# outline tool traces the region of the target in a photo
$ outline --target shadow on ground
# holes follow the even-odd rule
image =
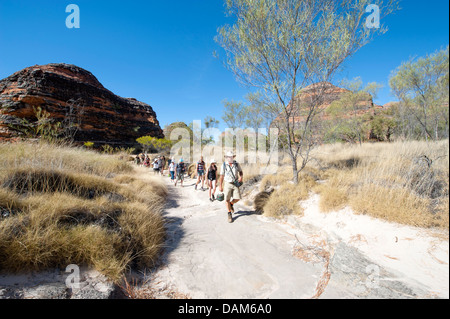
[[[235,221],[240,218],[254,215],[261,215],[258,212],[254,211],[236,211],[233,215],[233,221]]]

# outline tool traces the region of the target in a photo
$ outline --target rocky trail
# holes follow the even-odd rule
[[[350,209],[324,214],[318,210],[319,195],[313,195],[303,203],[304,216],[290,216],[282,220],[271,219],[258,214],[241,202],[235,205],[234,223],[228,223],[225,202],[209,202],[208,191],[194,190],[195,180],[187,179],[183,187],[174,187],[167,177],[162,177],[169,188],[169,199],[164,211],[167,233],[162,255],[156,268],[145,273],[136,273],[129,283],[134,296],[127,296],[122,287],[113,284],[97,272],[90,269],[81,269],[81,288],[76,290],[67,289],[68,273],[60,269],[50,270],[45,272],[13,275],[0,275],[0,299],[19,298],[101,299],[131,297],[138,298],[247,299],[382,298],[449,298],[448,237],[429,230],[394,224],[353,213]],[[148,174],[139,174],[144,181]]]
[[[442,287],[436,287],[436,282],[442,282],[442,278],[422,278],[415,273],[415,265],[403,272],[401,267],[386,263],[372,254],[364,252],[369,239],[375,247],[369,247],[368,251],[378,249],[380,244],[361,229],[361,234],[355,235],[348,228],[352,226],[352,217],[348,212],[341,212],[341,218],[334,220],[332,215],[325,217],[327,221],[313,218],[318,205],[315,196],[305,203],[305,217],[292,216],[283,221],[269,219],[253,212],[252,208],[240,203],[236,204],[233,224],[227,223],[227,211],[223,202],[209,202],[208,191],[194,190],[195,181],[188,179],[183,188],[173,186],[167,178],[170,197],[165,213],[168,237],[161,266],[147,277],[152,290],[163,292],[158,297],[164,298],[164,291],[176,292],[183,298],[263,298],[276,299],[305,298],[413,298],[448,297],[448,242],[442,242],[440,248],[444,261],[430,265],[421,265],[432,274],[434,265],[439,268],[435,277],[446,276],[446,284]],[[386,244],[386,259],[399,262]],[[375,221],[365,221],[379,229]],[[336,228],[330,227],[330,221]],[[362,221],[353,220],[356,224]],[[423,256],[428,260],[430,256]]]

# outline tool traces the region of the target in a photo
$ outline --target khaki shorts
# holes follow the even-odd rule
[[[224,182],[224,192],[225,200],[230,202],[231,198],[236,199],[241,199],[241,196],[240,189],[231,183],[227,182]]]

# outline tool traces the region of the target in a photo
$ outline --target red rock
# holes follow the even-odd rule
[[[351,91],[338,87],[328,82],[320,82],[306,87],[291,101],[287,107],[288,111],[292,112],[290,117],[290,121],[301,122],[305,120],[308,113],[309,105],[316,105],[316,113],[321,121],[330,119],[330,117],[325,111],[332,103],[342,98],[342,95]],[[363,115],[370,112],[372,112],[379,107],[374,104],[371,94],[367,94],[367,96],[363,97],[359,103],[359,108],[358,115]],[[283,115],[281,114],[275,121],[279,121]],[[300,107],[301,103],[308,107]],[[295,109],[292,109],[294,104]],[[298,111],[303,108],[303,111]]]
[[[136,138],[147,135],[160,138],[164,137],[155,113],[150,105],[131,98],[120,97],[108,90],[88,71],[74,65],[62,64],[49,64],[40,66],[32,66],[17,72],[10,76],[0,81],[0,139],[7,140],[15,138],[20,135],[15,130],[11,129],[11,125],[18,125],[23,118],[30,120],[34,118],[34,108],[40,107],[48,112],[53,119],[61,121],[67,118],[69,108],[72,107],[80,127],[75,136],[75,141],[91,141],[99,144],[126,145],[135,144]]]

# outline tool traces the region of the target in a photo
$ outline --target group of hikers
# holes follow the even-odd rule
[[[155,157],[152,161],[151,158],[147,155],[142,153],[135,157],[135,163],[140,166],[148,167],[148,168],[152,167],[154,172],[154,174],[163,175],[164,173],[164,169],[166,165],[166,160],[164,156],[159,156]]]
[[[232,213],[234,213],[234,205],[241,200],[241,193],[240,188],[243,182],[243,172],[241,166],[235,160],[236,155],[231,151],[225,154],[225,159],[218,168],[217,161],[212,159],[207,167],[202,155],[195,165],[195,171],[197,178],[194,190],[198,190],[198,187],[201,183],[201,190],[205,191],[205,182],[209,192],[209,200],[212,202],[216,200],[222,201],[225,200],[228,213],[228,221],[233,223]],[[186,164],[182,158],[177,162],[173,158],[168,160],[168,167],[171,180],[175,187],[179,182],[182,188],[183,186],[184,177],[187,171]],[[164,170],[166,166],[166,160],[164,156],[159,156],[154,159],[152,166],[155,173],[164,175]],[[143,156],[137,156],[143,160],[141,165],[149,167],[151,162],[147,155]],[[216,199],[217,188],[219,188],[219,192]]]

